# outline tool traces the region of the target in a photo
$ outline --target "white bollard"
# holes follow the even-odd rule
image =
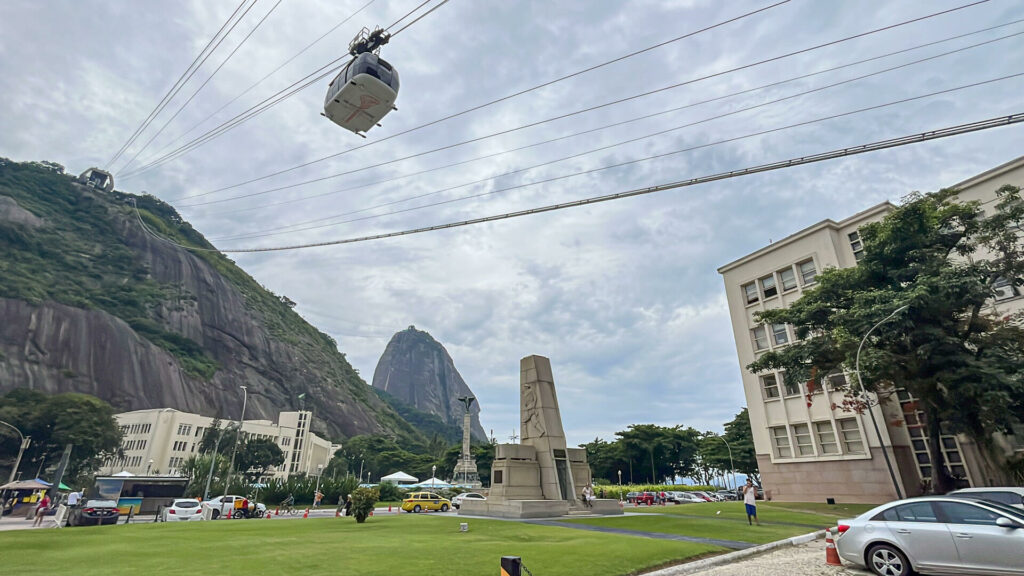
[[[468,523],[460,523],[460,527],[459,531],[462,532],[468,532]]]

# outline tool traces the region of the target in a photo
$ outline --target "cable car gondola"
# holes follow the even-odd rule
[[[378,28],[371,33],[365,28],[350,43],[349,50],[353,57],[329,85],[324,105],[324,116],[340,126],[362,136],[392,110],[398,110],[394,105],[399,89],[399,78],[397,70],[376,54],[381,46],[387,43],[390,36],[383,30]]]

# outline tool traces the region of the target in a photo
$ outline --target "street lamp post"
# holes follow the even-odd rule
[[[431,480],[432,482],[431,486],[433,490],[435,485],[436,469],[436,465],[432,465],[432,476]]]
[[[889,455],[883,442],[878,424],[873,411],[870,405],[866,389],[865,389],[859,365],[861,351],[869,335],[877,328],[881,325],[894,317],[899,313],[909,308],[909,305],[905,305],[898,308],[885,318],[877,323],[869,329],[862,339],[858,347],[855,360],[855,370],[861,389],[861,394],[862,400],[866,404],[868,413],[880,445],[883,456],[895,491],[898,499],[902,499],[903,495],[896,477]]]
[[[9,423],[0,420],[0,423],[16,431],[20,437],[21,441],[18,453],[10,474],[8,481],[8,483],[14,482],[20,462],[24,452],[30,444],[31,438],[29,437],[25,437],[18,428]]]
[[[365,461],[366,460],[362,459],[362,455],[360,455],[361,459],[360,466],[359,478],[359,482],[362,483],[363,481],[363,465]]]
[[[618,472],[619,495],[619,499],[621,503],[623,499],[622,488],[622,471],[621,468]]]
[[[725,440],[723,436],[716,434],[712,434],[722,440],[726,445],[729,453],[730,463],[730,473],[732,477],[733,486],[732,489],[735,490],[736,488],[735,471],[731,449],[731,447],[727,441]]]
[[[225,484],[223,497],[224,495],[226,497],[229,488],[239,441],[242,434],[241,426],[244,419],[247,401],[247,387],[243,385],[239,387],[243,390],[243,405],[237,428],[236,436]]]

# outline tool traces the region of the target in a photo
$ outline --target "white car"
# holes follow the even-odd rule
[[[203,520],[202,507],[198,499],[185,498],[183,499],[175,499],[170,506],[163,508],[158,519],[164,522],[197,521]]]
[[[980,488],[969,488],[957,490],[948,494],[948,496],[952,496],[999,503],[1015,507],[1024,511],[1024,488],[1020,487],[982,487]]]
[[[242,496],[230,495],[213,498],[203,503],[204,507],[211,508],[211,518],[215,520],[225,515],[232,518],[262,517],[266,516],[266,505],[259,503],[255,503]]]
[[[678,491],[673,493],[673,498],[678,504],[691,503],[701,503],[706,501],[693,493]]]
[[[484,501],[487,498],[478,493],[469,492],[465,493],[462,493],[455,496],[451,499],[452,506],[459,510],[463,501],[467,499]]]

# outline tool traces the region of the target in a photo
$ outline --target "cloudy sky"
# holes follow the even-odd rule
[[[715,142],[1024,72],[1024,21],[1024,5],[998,0],[701,81],[688,81],[958,6],[969,1],[796,0],[441,123],[385,140],[398,133],[773,4],[772,0],[725,2],[709,0],[538,1],[453,0],[396,36],[381,54],[402,74],[398,108],[363,140],[321,117],[326,79],[179,158],[128,176],[346,53],[349,38],[362,26],[387,26],[421,3],[415,0],[305,0],[284,0],[202,89],[195,92],[276,2],[260,0],[113,169],[120,190],[163,197],[221,249],[278,246],[356,237],[486,216],[700,176],[1022,111],[1023,78],[1016,77],[722,144]],[[413,324],[443,343],[482,404],[482,424],[503,442],[518,425],[518,360],[529,353],[550,356],[569,442],[607,438],[632,423],[682,424],[716,431],[745,405],[723,284],[716,268],[825,218],[840,219],[879,202],[955,183],[1022,154],[1022,128],[1009,127],[856,157],[524,218],[384,240],[285,252],[231,255],[257,281],[297,302],[300,314],[333,337],[367,382],[392,333]],[[235,0],[168,1],[7,0],[0,4],[0,155],[19,160],[53,160],[75,172],[107,164],[238,5]],[[681,83],[677,88],[406,160],[401,158]],[[247,89],[361,7],[362,11],[251,90]],[[357,150],[246,185],[210,192],[361,146]],[[698,149],[603,170],[594,169],[703,145]],[[774,103],[779,99],[864,76],[868,77]],[[908,49],[999,25],[994,29],[912,50]],[[934,56],[939,57],[880,74],[873,73]],[[836,67],[843,68],[784,83],[775,83]]]

